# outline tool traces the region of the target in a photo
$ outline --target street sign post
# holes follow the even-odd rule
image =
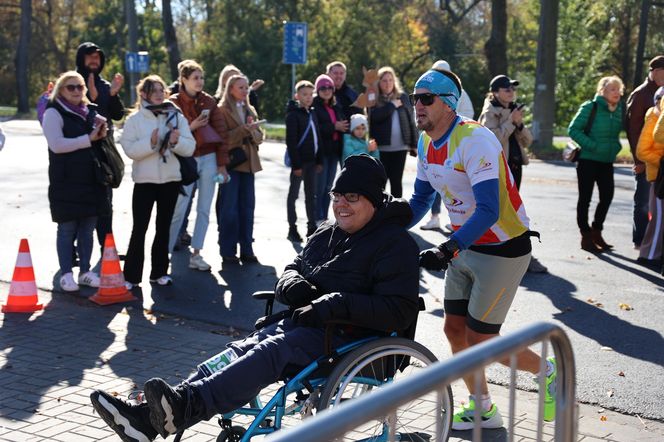
[[[283,64],[291,64],[292,82],[292,96],[295,92],[294,89],[296,64],[306,64],[307,60],[307,43],[308,25],[304,22],[284,22],[284,36],[283,59]]]
[[[139,73],[145,73],[149,72],[149,68],[150,60],[149,53],[146,51],[139,51],[137,54],[137,68]]]
[[[135,73],[139,72],[138,69],[138,54],[135,52],[127,52],[125,56],[125,66],[128,73]]]

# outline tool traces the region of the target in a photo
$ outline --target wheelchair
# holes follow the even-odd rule
[[[438,360],[425,346],[405,337],[397,337],[395,332],[385,336],[375,336],[359,339],[335,349],[329,344],[335,326],[352,324],[345,322],[336,322],[326,327],[325,354],[305,367],[293,367],[282,374],[282,385],[265,404],[258,395],[247,405],[219,417],[218,421],[222,429],[216,440],[220,442],[249,442],[252,437],[270,434],[282,428],[282,422],[285,417],[309,417],[324,409],[333,408],[344,402],[368,393],[382,386],[414,374]],[[396,441],[432,442],[447,441],[451,429],[453,413],[453,399],[451,387],[447,386],[442,392],[442,408],[438,401],[438,392],[433,392],[429,395],[399,408],[396,413]],[[381,442],[390,440],[386,415],[383,419],[372,421],[344,436],[344,440]],[[274,292],[257,292],[252,295],[254,299],[266,301],[265,315],[255,323],[258,329],[290,316],[290,311],[286,310],[273,314]],[[236,417],[251,421],[247,428],[232,422]],[[441,433],[436,435],[436,419],[442,420]],[[419,297],[419,309],[424,311],[424,301]],[[414,323],[407,335],[414,337]]]

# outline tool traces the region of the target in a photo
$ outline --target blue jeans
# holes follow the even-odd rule
[[[254,255],[253,248],[253,233],[255,202],[254,174],[234,171],[229,171],[231,178],[230,182],[219,185],[219,192],[216,203],[216,207],[219,236],[219,243],[221,256],[235,256],[237,252],[237,246],[239,242],[241,256],[249,256]]]
[[[649,193],[650,185],[646,178],[646,173],[643,172],[635,175],[635,191],[633,199],[633,243],[638,246],[641,245],[649,220],[648,212],[649,208]]]
[[[72,272],[73,257],[72,256],[72,244],[76,236],[77,242],[76,247],[80,262],[80,271],[82,275],[90,270],[90,262],[93,246],[93,234],[98,218],[94,216],[61,223],[58,223],[57,228],[56,247],[60,269],[62,275]]]
[[[318,221],[327,219],[330,203],[330,198],[329,193],[332,187],[336,173],[337,165],[340,159],[335,155],[330,156],[326,155],[323,155],[322,162],[322,172],[317,176],[316,195],[316,218]]]

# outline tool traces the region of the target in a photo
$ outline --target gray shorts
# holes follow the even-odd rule
[[[526,271],[531,257],[530,253],[519,257],[511,258],[489,255],[469,250],[463,250],[456,258],[452,260],[446,272],[445,281],[445,314],[467,316],[467,325],[476,332],[491,334],[498,333],[506,317],[522,278]]]

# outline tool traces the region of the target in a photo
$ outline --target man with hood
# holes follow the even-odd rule
[[[116,73],[110,83],[101,76],[105,63],[105,55],[102,49],[92,42],[86,42],[79,45],[76,55],[76,71],[82,75],[87,85],[87,98],[93,103],[97,105],[97,112],[106,118],[108,128],[106,141],[115,149],[112,120],[119,120],[123,118],[125,111],[124,105],[119,95],[124,79],[120,73]],[[96,228],[98,240],[103,253],[103,247],[106,234],[112,232],[112,210],[108,216],[99,216]],[[112,189],[107,186],[109,197],[112,204]]]
[[[371,334],[385,334],[381,330],[393,330],[408,337],[418,313],[419,274],[417,245],[405,229],[413,216],[407,201],[384,194],[386,174],[381,163],[367,154],[349,156],[332,189],[331,196],[336,223],[325,223],[310,238],[303,250],[285,270],[276,285],[276,299],[290,308],[292,316],[262,328],[245,339],[229,343],[222,354],[229,363],[213,372],[203,363],[189,379],[172,388],[161,378],[149,379],[144,386],[145,402],[131,403],[101,390],[92,391],[91,400],[100,417],[124,440],[154,440],[159,433],[164,438],[220,413],[227,413],[247,403],[258,394],[262,387],[276,382],[287,365],[305,366],[324,354],[325,321],[344,320],[354,323],[335,334],[334,346]]]

